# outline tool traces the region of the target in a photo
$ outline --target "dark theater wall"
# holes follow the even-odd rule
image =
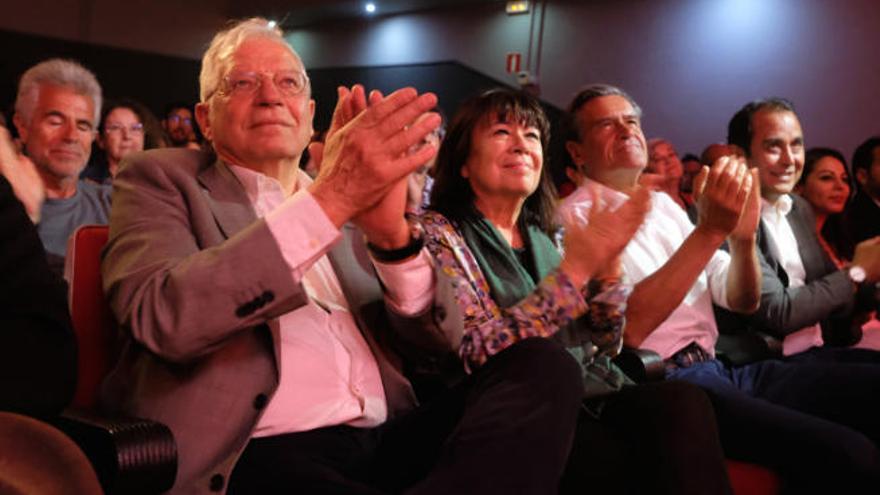
[[[724,139],[727,120],[744,103],[760,96],[781,95],[793,99],[802,118],[808,145],[828,145],[840,148],[847,157],[866,136],[880,133],[880,102],[875,93],[880,84],[880,2],[873,0],[605,0],[575,1],[549,0],[528,15],[508,16],[502,10],[504,2],[326,23],[289,31],[288,36],[311,70],[350,67],[412,65],[454,60],[497,81],[514,84],[514,79],[505,72],[505,53],[518,50],[526,63],[531,47],[533,71],[539,59],[541,98],[561,108],[582,83],[602,81],[620,85],[633,94],[645,110],[644,123],[647,135],[668,137],[681,152],[697,152],[708,143]],[[181,84],[168,89],[182,95],[195,94],[195,78],[185,59],[196,60],[215,30],[223,25],[230,2],[223,0],[131,0],[125,3],[111,0],[27,0],[1,0],[0,30],[37,33],[43,36],[180,57],[181,68],[163,72],[151,65],[141,68],[124,58],[115,58],[109,67],[129,70],[115,82],[129,84],[127,77],[134,76],[156,85]],[[4,37],[0,41],[0,103],[7,105],[12,78],[38,54]],[[540,47],[537,36],[541,10],[545,13]],[[101,60],[85,60],[86,64],[103,73]]]
[[[699,152],[703,146],[725,138],[727,121],[737,109],[753,98],[782,95],[793,99],[802,118],[807,144],[839,147],[847,157],[858,143],[871,134],[880,134],[880,98],[876,97],[880,82],[880,2],[873,0],[593,0],[589,1],[549,1],[546,5],[540,79],[542,98],[562,108],[581,84],[600,81],[619,85],[634,95],[645,111],[644,123],[647,135],[668,137],[681,152]],[[498,5],[469,9],[420,13],[379,19],[332,24],[294,31],[289,36],[309,66],[396,64],[454,59],[500,80],[513,81],[505,72],[505,54],[510,51],[528,52],[530,16],[506,16]]]

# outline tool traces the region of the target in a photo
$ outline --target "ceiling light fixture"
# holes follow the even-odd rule
[[[507,1],[505,10],[508,15],[529,13],[529,1]]]
[[[364,7],[365,11],[369,14],[371,14],[375,13],[376,9],[376,5],[372,2],[367,2]]]

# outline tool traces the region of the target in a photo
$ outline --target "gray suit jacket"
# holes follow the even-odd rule
[[[276,390],[278,376],[270,329],[278,317],[308,302],[302,285],[295,283],[265,222],[258,220],[238,179],[228,167],[208,153],[181,149],[166,149],[141,153],[128,161],[114,181],[114,200],[110,224],[110,236],[103,260],[104,289],[122,330],[123,347],[118,364],[107,380],[103,391],[106,404],[115,410],[164,422],[173,430],[179,449],[179,467],[173,493],[205,493],[224,484],[268,401]],[[378,362],[391,416],[416,406],[413,390],[400,371],[399,360],[387,349],[396,336],[391,327],[418,336],[420,324],[430,324],[434,315],[422,315],[418,321],[389,315],[382,301],[382,292],[356,229],[343,228],[344,237],[328,254],[355,317]]]
[[[853,286],[845,271],[838,269],[820,245],[815,228],[815,218],[810,204],[797,195],[792,195],[793,204],[787,218],[798,244],[798,250],[806,272],[806,285],[796,288],[789,287],[789,276],[781,265],[777,255],[778,249],[768,234],[766,226],[762,220],[758,235],[758,246],[762,261],[762,290],[760,309],[750,318],[752,326],[781,338],[806,326],[821,323],[825,343],[836,345],[850,345],[861,336],[853,335],[851,322],[855,300]]]

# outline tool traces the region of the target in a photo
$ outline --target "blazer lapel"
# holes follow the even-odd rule
[[[769,234],[768,229],[763,219],[760,220],[757,238],[758,248],[762,252],[764,259],[774,271],[784,286],[788,287],[789,281],[787,273],[782,267],[779,256],[780,256],[779,249]]]
[[[804,210],[811,206],[795,199],[792,210],[788,216],[788,220],[798,244],[798,249],[805,271],[806,281],[807,283],[834,269],[825,265],[832,262],[827,256],[819,243],[815,229],[815,221],[811,212]]]
[[[218,159],[213,166],[208,167],[199,174],[198,181],[205,188],[207,202],[224,236],[229,238],[255,221],[257,217],[243,186],[235,175],[224,162]]]

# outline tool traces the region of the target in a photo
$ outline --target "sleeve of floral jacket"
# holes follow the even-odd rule
[[[557,268],[540,281],[533,292],[513,306],[501,309],[492,298],[488,284],[467,244],[447,218],[430,210],[421,216],[421,222],[425,232],[426,245],[437,264],[437,272],[448,279],[464,321],[459,353],[468,371],[480,366],[491,356],[521,340],[532,337],[550,337],[578,318],[586,315],[586,326],[592,334],[593,343],[613,354],[619,351],[623,324],[623,311],[627,292],[617,279],[590,282],[582,291],[575,286],[565,273]]]

